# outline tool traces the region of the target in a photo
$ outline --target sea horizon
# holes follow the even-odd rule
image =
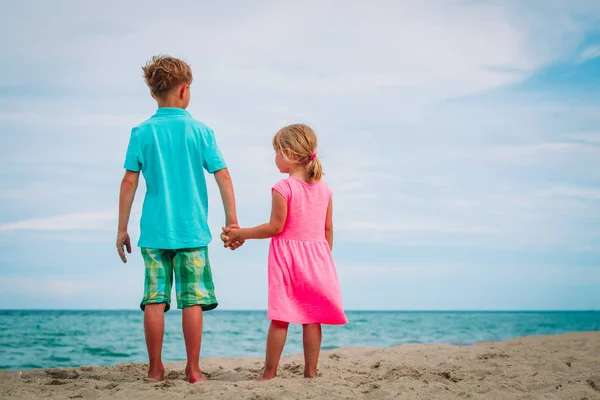
[[[350,312],[355,313],[362,312],[375,313],[384,312],[394,313],[398,312],[407,313],[514,313],[537,313],[542,312],[546,313],[579,312],[600,312],[600,309],[507,309],[417,309],[345,309],[345,312]],[[32,312],[43,311],[87,311],[96,312],[113,311],[120,312],[138,311],[143,312],[138,308],[69,308],[0,308],[0,312],[11,311],[28,311]],[[218,308],[213,310],[204,312],[204,313],[225,312],[267,312],[267,309],[232,309]],[[168,313],[181,313],[181,309],[172,308]]]
[[[523,336],[556,334],[600,330],[600,312],[595,310],[424,310],[374,310],[347,310],[349,324],[341,326],[324,325],[322,350],[331,350],[346,347],[362,347],[385,348],[403,344],[428,343],[446,343],[456,345],[468,345],[483,342],[494,342]],[[143,327],[143,313],[138,309],[107,309],[101,310],[79,309],[63,310],[41,309],[0,309],[0,369],[13,370],[64,367],[76,367],[84,365],[104,366],[147,361]],[[205,312],[202,351],[202,357],[263,357],[269,323],[266,310],[222,310]],[[165,314],[165,336],[163,352],[165,362],[185,360],[185,349],[181,327],[181,310],[173,310]],[[291,324],[284,354],[297,354],[302,352],[301,326]]]

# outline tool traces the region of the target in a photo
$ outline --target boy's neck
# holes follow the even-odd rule
[[[186,109],[186,106],[180,101],[157,101],[158,108],[177,108]]]
[[[180,97],[178,93],[173,92],[168,94],[161,98],[156,98],[156,101],[159,108],[177,108],[186,109],[187,107],[186,100]]]

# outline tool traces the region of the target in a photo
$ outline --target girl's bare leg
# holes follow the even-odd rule
[[[321,324],[308,324],[303,326],[303,340],[305,364],[304,375],[305,378],[311,378],[317,376],[317,366],[319,357],[322,338],[322,333]]]
[[[277,369],[284,346],[286,341],[289,323],[280,321],[272,321],[269,330],[267,340],[264,372],[260,380],[268,380],[274,378],[277,373]]]

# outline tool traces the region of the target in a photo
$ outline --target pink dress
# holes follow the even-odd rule
[[[291,177],[277,183],[273,188],[287,200],[288,212],[285,227],[280,234],[272,238],[269,252],[268,267],[268,319],[300,324],[320,323],[325,324],[344,324],[348,322],[343,309],[342,298],[337,273],[330,249],[325,236],[325,225],[328,206],[333,194],[323,180],[312,185]]]

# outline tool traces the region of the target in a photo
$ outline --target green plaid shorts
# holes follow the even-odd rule
[[[199,305],[206,311],[216,308],[218,304],[215,295],[207,247],[191,249],[167,250],[145,248],[141,249],[145,265],[145,274],[144,295],[140,306],[143,311],[147,304],[166,303],[165,312],[170,309],[173,275],[175,276],[178,309]]]

